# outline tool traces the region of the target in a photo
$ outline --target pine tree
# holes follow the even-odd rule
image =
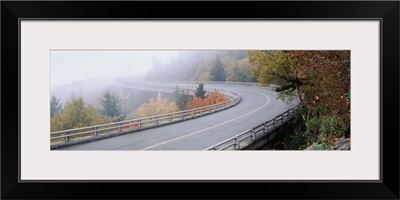
[[[60,103],[60,99],[57,99],[55,95],[52,95],[52,97],[50,103],[50,115],[53,119],[54,115],[55,112],[60,112],[62,109],[62,103]]]
[[[220,58],[217,58],[214,64],[211,69],[210,74],[210,80],[213,81],[225,81],[226,77],[226,73],[222,65]]]
[[[177,84],[173,93],[174,98],[175,96],[175,101],[178,102],[180,94],[180,90],[178,86]]]
[[[112,118],[116,118],[115,122],[116,121],[121,121],[125,119],[126,115],[126,113],[122,110],[121,101],[115,94],[110,94],[110,92],[108,90],[102,97],[100,100],[100,104],[102,105],[102,109],[101,112],[102,114]]]
[[[174,90],[175,102],[177,106],[178,106],[180,110],[184,110],[185,109],[185,105],[191,100],[191,96],[190,95],[185,93],[184,91],[179,89],[177,84],[175,91]]]
[[[200,83],[197,88],[195,92],[195,96],[200,97],[198,98],[204,99],[206,92],[204,89],[204,84],[202,83]]]

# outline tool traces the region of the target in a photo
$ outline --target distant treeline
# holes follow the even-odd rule
[[[248,82],[257,81],[252,72],[253,67],[249,62],[248,57],[245,50],[225,50],[213,51],[210,50],[206,51],[185,51],[179,52],[178,56],[169,62],[167,63],[162,63],[155,59],[153,61],[153,66],[148,72],[145,78],[149,80],[176,81],[180,80],[195,81],[225,81]]]

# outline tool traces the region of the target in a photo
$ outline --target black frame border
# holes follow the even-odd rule
[[[366,199],[399,199],[399,57],[399,2],[391,1],[366,1],[346,2],[338,1],[334,2],[322,1],[309,2],[287,1],[283,2],[269,1],[245,2],[149,2],[127,1],[122,2],[90,1],[83,2],[65,1],[56,2],[48,1],[1,1],[1,26],[2,30],[1,35],[1,66],[3,99],[1,103],[3,108],[1,133],[1,198],[8,199],[17,199],[104,198],[210,198],[211,194],[217,198],[257,198],[292,199],[296,198],[341,199],[359,198]],[[356,181],[352,182],[322,181],[110,181],[99,183],[101,181],[20,181],[19,170],[20,150],[19,137],[15,131],[15,119],[18,114],[18,134],[20,131],[20,97],[20,43],[19,36],[21,19],[28,20],[52,19],[61,20],[156,20],[300,20],[360,20],[377,19],[381,20],[381,48],[380,101],[381,115],[380,119],[381,139],[381,181]],[[168,183],[197,195],[184,197],[183,193],[175,192],[145,194],[145,188],[163,189]],[[18,91],[15,86],[10,86],[11,73],[15,75],[18,71]],[[268,188],[266,192],[253,193],[253,186],[259,186]],[[168,8],[172,9],[183,7],[197,8],[170,12]],[[139,188],[137,193],[132,194],[130,187]],[[236,12],[227,12],[226,4]],[[152,10],[156,7],[162,7],[165,11]],[[11,94],[17,95],[19,99],[11,99]],[[198,190],[209,190],[204,194]],[[237,191],[249,191],[241,194]],[[18,105],[18,113],[14,111]],[[222,184],[229,187],[221,188]],[[291,190],[290,194],[284,190]]]

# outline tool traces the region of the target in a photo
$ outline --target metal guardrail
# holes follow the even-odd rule
[[[197,83],[204,83],[202,82],[194,82],[190,81],[186,82],[182,81],[172,82],[159,82],[149,81],[145,81],[143,82],[125,82],[123,86],[128,88],[135,89],[152,89],[157,90],[157,88],[167,88],[171,89],[171,91],[175,89],[177,85],[179,89],[185,89],[194,91],[197,87]],[[240,95],[235,91],[227,89],[220,88],[210,87],[205,86],[204,89],[208,92],[213,92],[217,91],[218,92],[226,95],[232,99]]]
[[[171,84],[196,84],[196,85],[200,83],[207,84],[219,84],[232,85],[249,86],[260,86],[260,84],[259,83],[249,82],[239,82],[221,81],[156,81],[158,82],[150,81],[145,81],[141,83],[152,84],[152,83],[159,84],[166,84],[164,85]]]
[[[291,114],[298,108],[300,107],[300,104],[296,104],[295,106],[281,114],[272,119],[249,130],[243,132],[230,138],[203,150],[239,150],[249,144],[270,133],[281,125],[286,122],[291,118]]]
[[[197,84],[201,83],[208,84],[220,84],[231,85],[248,86],[265,87],[260,84],[261,83],[249,82],[241,82],[221,81],[139,81],[127,79],[118,79],[119,81],[124,82],[130,84],[139,84],[141,83],[147,85],[157,84],[158,85],[162,84],[166,85],[173,84]],[[271,86],[276,86],[272,84],[271,84]]]
[[[98,134],[111,132],[116,131],[120,132],[124,130],[131,129],[139,128],[143,126],[160,124],[168,122],[172,122],[177,120],[188,119],[219,111],[233,106],[240,102],[240,96],[238,92],[228,89],[205,87],[206,92],[212,92],[216,91],[226,95],[230,97],[229,101],[224,102],[217,104],[202,107],[193,109],[153,116],[110,123],[86,127],[53,132],[50,133],[50,141],[62,139],[65,141],[69,141],[71,138],[76,137],[97,136]],[[143,85],[148,85],[160,87],[174,87],[178,84],[180,89],[186,89],[195,90],[197,86],[192,84],[191,82],[183,85],[184,82],[165,83],[149,82],[142,82]]]

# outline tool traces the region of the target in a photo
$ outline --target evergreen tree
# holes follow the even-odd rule
[[[180,110],[184,110],[185,109],[185,105],[191,100],[191,96],[189,94],[185,94],[184,91],[180,90],[179,89],[177,84],[175,91],[174,90],[175,102],[177,106],[178,106]]]
[[[175,101],[177,102],[179,100],[179,96],[180,92],[178,85],[177,84],[173,93],[174,98],[175,96]]]
[[[115,94],[110,94],[110,92],[108,90],[102,97],[100,100],[100,102],[103,108],[102,107],[101,113],[112,118],[116,118],[115,122],[116,121],[121,121],[125,119],[126,115],[126,113],[122,110],[121,101]]]
[[[217,58],[214,64],[211,69],[210,74],[210,80],[213,81],[225,81],[226,77],[226,73],[222,65],[220,58]]]
[[[62,109],[62,103],[60,103],[60,99],[57,99],[55,95],[52,95],[52,97],[50,103],[50,116],[53,117],[54,117],[54,113],[56,112],[60,112]]]
[[[200,83],[197,88],[195,92],[195,96],[200,97],[198,98],[204,99],[206,92],[204,89],[204,84],[202,83]]]

